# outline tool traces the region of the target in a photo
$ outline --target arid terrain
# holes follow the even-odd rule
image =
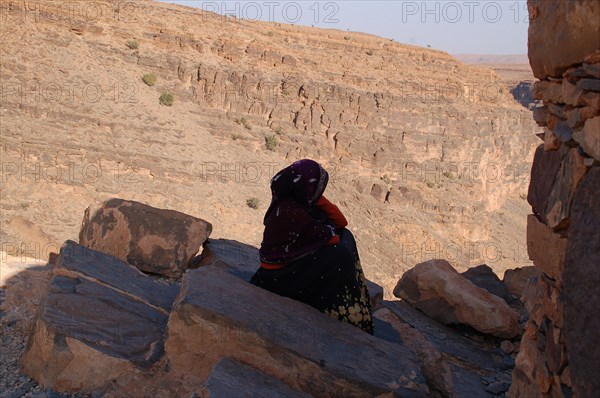
[[[404,270],[425,259],[436,257],[448,258],[460,269],[487,262],[500,276],[504,269],[527,264],[524,236],[525,195],[537,129],[528,112],[512,99],[502,79],[492,70],[463,64],[442,51],[409,46],[365,34],[236,20],[176,5],[140,2],[132,9],[119,9],[114,3],[100,2],[94,19],[82,12],[62,16],[60,8],[10,8],[9,2],[2,2],[7,18],[3,24],[2,61],[2,240],[7,251],[20,247],[36,257],[47,255],[47,241],[58,243],[77,236],[83,211],[90,204],[112,197],[123,197],[196,215],[215,224],[213,235],[258,245],[261,239],[263,213],[270,199],[268,180],[276,170],[298,158],[311,157],[323,163],[332,176],[327,195],[343,209],[356,233],[366,273],[389,290]],[[158,98],[167,91],[175,96],[173,106],[160,105]],[[261,201],[258,210],[247,207],[246,201],[254,196]],[[148,87],[141,76],[155,74],[156,84]],[[31,222],[39,235],[30,235]],[[267,137],[273,146],[267,150]]]
[[[598,2],[557,3],[529,0],[529,55],[454,55],[361,33],[237,19],[182,6],[153,1],[23,2],[0,0],[0,164],[0,304],[1,338],[0,395],[10,397],[231,396],[265,390],[291,396],[521,397],[528,396],[585,397],[599,388],[592,372],[600,354],[596,342],[598,296],[599,206],[600,47],[598,29],[588,17],[600,14]],[[372,336],[302,304],[247,283],[257,267],[263,216],[270,202],[269,180],[275,172],[301,157],[318,160],[331,174],[325,195],[340,207],[355,235],[371,296],[376,333]],[[358,316],[351,306],[347,319]]]
[[[3,266],[2,284],[11,279],[16,294],[36,285],[29,300],[5,303],[18,330],[12,352],[14,372],[47,272],[18,272],[18,258],[38,258],[41,265],[66,239],[77,239],[84,210],[90,205],[116,196],[201,217],[214,225],[211,238],[224,238],[258,246],[262,236],[262,218],[270,200],[269,177],[296,159],[309,157],[322,162],[331,175],[326,195],[344,211],[356,236],[366,276],[383,286],[387,298],[401,275],[417,263],[433,258],[446,258],[460,271],[486,262],[501,278],[504,270],[529,264],[525,242],[526,194],[537,129],[530,112],[512,98],[509,84],[490,68],[466,65],[444,52],[401,44],[367,34],[238,20],[180,6],[143,1],[131,3],[96,2],[66,14],[60,3],[15,3],[2,1],[3,18],[0,73],[2,85],[0,138],[2,159],[1,230],[2,251],[16,256]],[[170,92],[173,106],[162,105],[158,98]],[[246,205],[250,198],[258,198],[258,209]]]

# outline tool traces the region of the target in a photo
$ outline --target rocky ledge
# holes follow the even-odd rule
[[[516,295],[508,293],[523,288],[531,274],[514,272],[507,286],[484,265],[460,275],[446,262],[429,262],[443,266],[448,276],[447,291],[463,290],[482,305],[470,307],[473,318],[506,321],[509,328],[489,329],[456,315],[466,311],[460,306],[470,301],[465,296],[462,304],[440,296],[434,301],[453,315],[451,323],[432,314],[429,307],[409,294],[404,301],[383,301],[382,289],[371,282],[376,330],[375,336],[331,318],[302,303],[270,293],[247,282],[258,266],[257,248],[233,240],[205,240],[203,251],[191,259],[181,278],[169,278],[146,272],[140,263],[129,264],[110,254],[97,251],[71,241],[63,245],[37,312],[22,363],[24,372],[45,388],[64,393],[90,394],[94,396],[196,396],[211,397],[238,396],[304,396],[491,397],[503,396],[509,387],[521,330],[519,322],[527,318]],[[145,210],[130,217],[96,217],[94,231],[123,231],[142,222],[152,226],[170,212],[139,204],[127,204]],[[199,239],[185,230],[163,228],[127,235],[118,243],[124,247],[133,247],[152,236],[155,241],[166,242],[165,234],[187,248]],[[426,265],[420,264],[405,275],[399,283],[400,291],[418,291],[405,288],[407,284],[421,292],[437,290],[435,279],[419,277],[417,282],[410,282]],[[161,265],[167,270],[180,260],[176,255]],[[108,247],[99,233],[94,240],[98,246]],[[82,232],[89,229],[89,212],[86,212]],[[195,218],[179,213],[177,220]],[[129,202],[112,199],[109,204]],[[198,225],[211,225],[196,218]],[[105,204],[101,208],[116,208]]]

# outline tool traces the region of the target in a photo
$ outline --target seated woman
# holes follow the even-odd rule
[[[252,278],[251,283],[280,295],[302,301],[333,317],[358,327],[373,335],[370,301],[354,238],[350,231],[344,228],[348,223],[340,210],[323,196],[328,180],[328,174],[317,162],[306,159],[296,162],[276,174],[271,180],[272,200],[264,219],[265,228],[260,251],[261,267]]]

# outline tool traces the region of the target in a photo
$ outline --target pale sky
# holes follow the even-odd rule
[[[305,1],[233,1],[161,0],[167,2],[181,4],[243,18],[337,29],[370,33],[404,43],[431,47],[455,54],[527,54],[527,38],[528,18],[526,0],[465,1],[381,0]]]

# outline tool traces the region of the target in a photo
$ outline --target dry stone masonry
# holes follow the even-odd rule
[[[582,398],[596,396],[600,390],[599,368],[600,356],[598,310],[600,306],[600,199],[600,24],[600,3],[593,1],[574,1],[564,2],[529,0],[529,58],[537,81],[534,87],[535,98],[543,100],[544,106],[535,110],[534,117],[539,125],[545,127],[543,142],[535,153],[528,198],[533,210],[527,222],[527,244],[529,256],[541,274],[533,286],[527,288],[523,298],[531,316],[521,343],[521,349],[517,357],[510,397],[578,397]]]

